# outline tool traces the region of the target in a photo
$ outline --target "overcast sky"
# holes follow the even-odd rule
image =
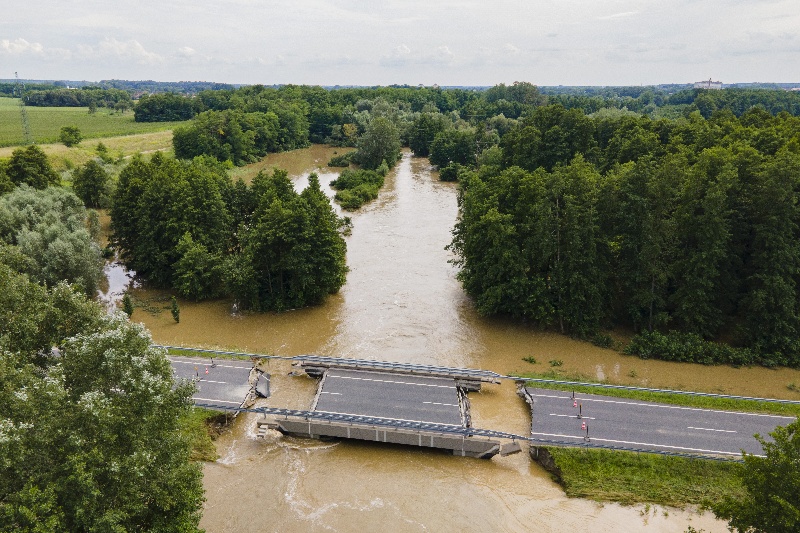
[[[539,85],[630,85],[692,82],[710,78],[724,82],[800,82],[800,0],[262,0],[0,0],[0,78],[13,78],[15,70],[25,79],[205,81],[252,84],[387,85],[391,84],[490,85],[524,80]]]

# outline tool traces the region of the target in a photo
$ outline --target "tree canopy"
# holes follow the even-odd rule
[[[800,527],[800,439],[800,421],[796,420],[785,427],[779,427],[770,433],[771,441],[756,435],[764,451],[764,457],[744,453],[744,465],[740,472],[741,481],[746,491],[745,497],[738,499],[729,497],[720,502],[712,503],[713,512],[717,517],[728,521],[731,531],[742,533],[785,533],[796,532]]]
[[[309,187],[301,193],[295,192],[286,172],[277,170],[270,174],[260,173],[249,187],[242,182],[231,183],[222,165],[207,157],[185,162],[155,156],[148,162],[138,157],[121,172],[112,207],[113,240],[120,249],[122,257],[132,269],[158,285],[172,287],[185,297],[198,300],[220,296],[234,297],[242,307],[260,310],[283,310],[319,303],[327,295],[337,292],[346,279],[345,244],[340,232],[343,221],[336,216],[316,177],[311,177]]]
[[[173,385],[171,368],[163,350],[155,348],[142,326],[128,322],[122,315],[109,316],[98,306],[62,283],[48,291],[0,262],[0,397],[0,529],[7,531],[197,531],[203,498],[200,467],[189,461],[190,446],[178,429],[179,418],[190,409],[191,384]]]

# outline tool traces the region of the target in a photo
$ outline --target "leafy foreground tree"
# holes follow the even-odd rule
[[[31,145],[25,148],[21,148],[14,150],[6,168],[6,173],[11,182],[17,185],[24,183],[38,189],[43,189],[52,184],[58,184],[60,180],[58,175],[50,164],[45,153],[40,148],[35,145]]]
[[[170,366],[162,350],[151,347],[152,340],[142,326],[128,322],[122,314],[108,316],[96,305],[62,284],[50,292],[0,263],[0,368],[0,531],[40,532],[49,531],[134,531],[189,532],[198,531],[202,500],[201,469],[189,460],[190,448],[179,428],[179,418],[190,409],[191,385],[179,384],[174,390]],[[52,345],[61,346],[57,355],[50,351]]]
[[[37,190],[26,185],[22,185],[0,199],[0,244],[12,246],[28,260],[18,270],[25,272],[34,280],[52,287],[62,280],[81,285],[87,294],[95,294],[102,271],[102,261],[100,248],[92,238],[86,227],[87,215],[81,200],[71,192],[59,187],[52,187],[42,190]]]
[[[747,497],[741,500],[728,498],[711,507],[718,518],[729,520],[731,531],[761,533],[792,533],[800,530],[800,418],[786,427],[778,427],[775,431],[770,433],[775,442],[769,442],[760,436],[756,435],[764,450],[766,457],[744,454],[745,463],[741,472],[742,482],[747,492]]]

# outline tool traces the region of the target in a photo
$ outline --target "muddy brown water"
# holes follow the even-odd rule
[[[283,355],[315,354],[478,368],[507,373],[550,370],[550,361],[562,361],[559,370],[618,383],[799,399],[800,395],[787,389],[787,383],[800,383],[800,371],[711,367],[640,360],[516,322],[480,318],[461,289],[446,246],[457,215],[457,185],[438,182],[427,161],[405,153],[376,201],[351,214],[354,229],[347,239],[349,272],[345,287],[322,306],[279,314],[231,315],[231,302],[181,303],[181,321],[177,325],[170,316],[166,293],[139,288],[133,294],[149,311],[138,307],[132,318],[145,323],[158,343],[222,348]],[[489,460],[457,458],[437,451],[354,442],[324,443],[269,434],[265,440],[255,438],[256,414],[241,416],[217,443],[220,460],[203,466],[207,500],[201,525],[210,532],[269,531],[548,531],[583,530],[598,532],[639,531],[664,532],[684,531],[688,525],[711,532],[727,530],[708,513],[603,504],[566,497],[548,474],[522,454]],[[529,431],[529,413],[510,382],[470,394],[474,426],[525,434]],[[304,188],[309,171],[317,171],[326,193],[333,195],[326,184],[338,174],[324,166],[334,149],[316,146],[308,150],[270,156],[261,166],[289,167],[298,188]],[[287,364],[273,361],[264,366],[273,376],[272,397],[263,403],[278,407],[309,408],[316,383],[307,378],[289,377]],[[538,361],[534,365],[521,360],[531,355]]]

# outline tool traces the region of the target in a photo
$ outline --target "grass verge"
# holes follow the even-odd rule
[[[181,420],[181,430],[191,444],[192,450],[191,459],[199,461],[214,461],[219,458],[213,441],[227,424],[228,415],[216,411],[195,407]]]
[[[647,503],[682,508],[689,505],[703,507],[725,496],[744,496],[745,492],[738,476],[742,465],[738,463],[695,459],[628,452],[591,449],[557,448],[547,448],[559,470],[554,476],[568,496],[601,501],[612,501],[627,505],[638,503]]]
[[[668,393],[586,386],[536,382],[528,382],[528,386],[549,389],[569,391],[655,402],[691,407],[732,411],[756,412],[790,416],[800,416],[800,404],[790,404],[726,398]],[[589,383],[597,383],[579,376],[565,376],[557,372],[550,372],[542,373],[521,373],[519,377],[572,381],[579,381]]]

